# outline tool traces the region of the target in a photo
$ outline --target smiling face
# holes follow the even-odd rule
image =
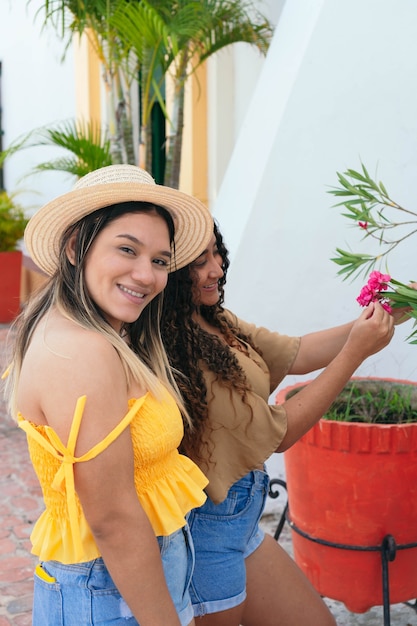
[[[220,294],[218,281],[222,278],[224,273],[222,267],[222,258],[218,249],[214,233],[207,248],[191,265],[191,274],[196,295],[195,298],[195,305],[213,306],[218,302]]]
[[[131,323],[138,319],[146,305],[165,288],[171,255],[170,248],[170,238],[167,224],[163,218],[155,212],[136,212],[124,214],[108,223],[96,236],[86,256],[84,276],[86,287],[90,296],[114,329],[119,332],[123,323]],[[74,258],[73,246],[75,236],[68,244],[68,258],[72,263]]]

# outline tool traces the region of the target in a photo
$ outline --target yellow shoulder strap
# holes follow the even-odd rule
[[[67,447],[63,444],[56,432],[50,427],[46,425],[45,430],[48,440],[41,435],[34,425],[26,420],[19,413],[18,418],[18,426],[24,430],[28,436],[32,438],[56,458],[60,460],[61,464],[52,483],[52,488],[65,494],[73,543],[77,558],[82,558],[83,552],[79,527],[74,478],[74,463],[90,460],[95,457],[112,443],[123,431],[129,425],[133,418],[144,402],[147,394],[135,401],[125,416],[105,438],[80,457],[74,455],[76,442],[86,401],[86,396],[80,397],[77,401]]]

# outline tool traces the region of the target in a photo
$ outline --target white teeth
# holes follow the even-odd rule
[[[143,293],[136,292],[121,285],[119,285],[120,289],[125,292],[135,297],[141,298],[145,297]]]

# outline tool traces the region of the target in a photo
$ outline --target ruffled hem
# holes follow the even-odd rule
[[[43,561],[54,560],[64,564],[68,564],[79,563],[92,560],[101,556],[96,544],[90,528],[83,514],[79,516],[78,525],[81,541],[81,545],[77,545],[72,534],[70,524],[68,519],[57,520],[52,517],[46,509],[42,514],[36,523],[30,537],[32,544],[32,553],[36,555]]]
[[[168,536],[185,525],[185,517],[191,510],[200,506],[205,502],[207,496],[203,490],[208,485],[208,480],[199,468],[187,457],[180,455],[181,461],[174,472],[170,474],[169,479],[162,479],[153,484],[153,489],[139,495],[140,502],[150,521],[156,536]]]
[[[166,536],[172,534],[185,525],[185,516],[194,508],[201,506],[206,501],[206,496],[203,490],[209,482],[198,467],[187,457],[180,455],[181,462],[168,478],[162,478],[153,485],[152,490],[139,494],[139,500],[151,524],[156,536]],[[36,555],[42,560],[55,560],[65,564],[78,563],[92,560],[101,556],[88,523],[83,513],[78,518],[78,525],[81,542],[81,546],[72,534],[69,519],[58,520],[53,518],[48,511],[44,511],[36,523],[31,535],[32,553]]]

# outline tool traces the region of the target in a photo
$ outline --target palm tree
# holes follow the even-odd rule
[[[152,171],[151,136],[151,112],[156,103],[161,107],[170,129],[164,183],[178,189],[182,146],[184,111],[184,87],[187,79],[210,56],[226,46],[239,42],[255,45],[262,54],[266,54],[272,35],[272,27],[266,18],[255,8],[253,0],[44,0],[45,23],[49,21],[61,29],[62,33],[85,35],[90,39],[102,63],[104,80],[107,90],[107,115],[113,162],[138,162],[148,170]],[[139,156],[133,142],[133,124],[131,116],[131,87],[141,72],[141,126],[139,134],[140,152]],[[172,112],[166,109],[163,94],[164,81],[168,74],[173,78],[174,98]]]
[[[255,45],[261,53],[266,54],[273,31],[269,21],[255,9],[252,0],[164,0],[132,2],[126,0],[113,15],[111,22],[117,29],[124,48],[131,46],[141,63],[143,82],[142,116],[143,120],[142,140],[149,146],[149,119],[153,104],[157,99],[161,104],[160,89],[161,83],[156,80],[158,73],[163,77],[170,73],[174,84],[174,100],[172,113],[166,116],[170,127],[165,184],[178,188],[179,181],[184,119],[184,87],[189,76],[212,55],[226,46],[239,42]]]

